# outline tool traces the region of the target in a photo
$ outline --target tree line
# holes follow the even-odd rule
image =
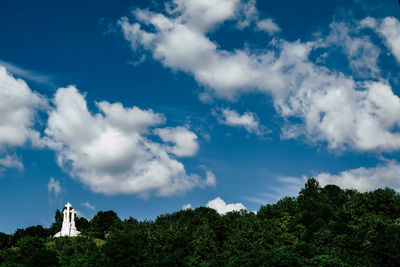
[[[213,209],[202,207],[160,215],[154,220],[139,221],[131,217],[122,221],[114,211],[100,211],[89,221],[84,218],[77,218],[76,225],[82,235],[78,237],[50,237],[61,229],[62,212],[57,209],[54,223],[48,228],[34,226],[16,230],[11,236],[0,232],[0,266],[400,266],[400,194],[389,188],[363,193],[353,190],[344,190],[334,185],[328,185],[321,187],[316,179],[309,178],[297,197],[286,197],[273,204],[262,205],[256,214],[242,210],[220,215]]]

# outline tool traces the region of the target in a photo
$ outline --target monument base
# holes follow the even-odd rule
[[[54,237],[68,236],[72,236],[72,237],[80,235],[80,232],[75,229],[71,229],[70,231],[61,231],[55,234]]]

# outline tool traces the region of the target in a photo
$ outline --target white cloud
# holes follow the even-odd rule
[[[237,111],[227,108],[223,108],[220,115],[216,114],[218,118],[220,123],[230,126],[239,128],[242,127],[246,129],[250,133],[254,133],[258,135],[263,135],[267,133],[267,130],[265,126],[260,125],[257,115],[251,112],[244,112],[241,116]]]
[[[396,59],[399,64],[400,62],[400,22],[396,18],[392,17],[387,17],[381,20],[376,19],[371,17],[367,17],[359,22],[360,28],[370,28],[375,30],[384,40],[386,45],[390,50]]]
[[[223,200],[219,197],[218,197],[213,200],[212,200],[207,203],[207,207],[214,209],[220,214],[225,214],[229,212],[234,211],[246,210],[246,207],[241,203],[232,203],[228,204]]]
[[[398,63],[400,63],[400,23],[396,18],[392,17],[387,17],[382,20],[382,21],[380,25],[376,30],[380,35],[384,37],[387,46],[395,57]]]
[[[50,76],[43,74],[33,70],[26,69],[6,61],[0,60],[0,65],[3,65],[7,70],[13,74],[23,78],[24,79],[45,85],[50,86],[54,86],[54,85]]]
[[[235,15],[235,11],[239,6],[241,2],[240,0],[174,0],[173,2],[174,8],[170,12],[175,15],[177,15],[179,19],[184,21],[187,25],[203,32],[205,32],[214,28],[216,24],[220,23],[230,18]]]
[[[216,182],[217,180],[215,175],[212,171],[208,170],[206,172],[206,178],[205,185],[211,186],[214,187],[216,186]]]
[[[372,167],[368,168],[362,167],[341,172],[339,174],[319,173],[316,177],[322,186],[329,184],[334,184],[342,188],[351,189],[356,189],[362,192],[370,191],[379,188],[389,187],[395,189],[396,191],[400,191],[400,164],[395,161],[389,161],[384,164],[379,165],[376,167]]]
[[[330,34],[325,38],[320,40],[322,46],[329,47],[341,47],[349,62],[349,65],[355,75],[365,78],[376,77],[380,74],[380,70],[378,66],[378,61],[381,50],[375,45],[374,45],[368,36],[360,34],[359,29],[361,28],[342,22],[332,22],[330,25]],[[366,21],[363,24],[361,21],[360,25],[372,23]]]
[[[102,113],[92,113],[88,110],[84,96],[74,87],[61,88],[55,93],[54,103],[55,108],[49,112],[48,124],[45,132],[48,138],[49,146],[57,152],[57,162],[68,173],[86,185],[95,192],[107,194],[126,194],[135,193],[146,197],[151,193],[164,196],[186,191],[196,186],[203,186],[206,182],[201,180],[199,176],[194,174],[187,174],[184,165],[172,157],[170,153],[194,154],[194,150],[185,148],[186,141],[176,140],[176,145],[179,149],[170,151],[170,147],[162,143],[157,143],[146,138],[146,134],[151,134],[149,127],[157,126],[165,120],[163,116],[150,110],[142,110],[136,107],[126,108],[119,103],[112,104],[104,101],[96,104]],[[169,128],[170,132],[179,132],[179,129]],[[194,139],[189,139],[189,144],[193,145]],[[186,134],[191,135],[187,129]]]
[[[5,168],[14,168],[20,170],[24,169],[22,162],[17,156],[8,154],[8,148],[24,146],[29,140],[33,147],[43,147],[45,142],[40,136],[39,132],[33,129],[35,122],[36,113],[38,109],[46,107],[47,103],[44,97],[32,91],[24,81],[13,77],[2,64],[5,62],[0,61],[0,148],[0,165],[3,172]]]
[[[338,186],[343,189],[355,189],[361,192],[365,192],[374,190],[378,188],[383,188],[388,187],[400,192],[400,165],[397,161],[391,160],[378,165],[375,167],[362,167],[343,171],[336,174],[325,172],[313,175],[323,187],[329,184],[333,184]],[[268,202],[272,201],[276,201],[284,197],[289,196],[296,197],[307,181],[306,175],[300,178],[296,177],[282,177],[278,179],[281,185],[268,188],[272,192],[259,194],[245,199],[263,205]]]
[[[197,82],[206,88],[201,99],[208,99],[212,96],[234,101],[242,93],[259,92],[272,96],[274,106],[277,112],[286,122],[282,129],[282,138],[297,138],[303,135],[309,141],[314,142],[327,143],[329,148],[337,150],[347,149],[363,151],[392,151],[400,148],[400,134],[395,130],[400,124],[397,114],[400,109],[399,99],[386,81],[377,79],[373,81],[358,82],[352,77],[316,64],[310,60],[310,53],[324,46],[341,46],[344,54],[348,57],[351,69],[359,76],[376,77],[380,75],[377,65],[379,50],[367,37],[357,37],[357,31],[368,25],[373,25],[373,21],[365,22],[359,27],[338,23],[331,23],[331,34],[325,39],[309,42],[294,41],[290,42],[278,38],[270,43],[275,49],[253,51],[247,48],[230,51],[223,50],[219,45],[208,38],[206,29],[212,29],[212,24],[222,23],[223,19],[233,19],[235,15],[231,12],[227,15],[219,16],[217,20],[211,20],[196,8],[189,9],[181,7],[173,16],[139,10],[135,12],[137,22],[131,24],[126,17],[121,20],[121,27],[127,40],[135,47],[140,47],[152,53],[153,57],[161,62],[165,67],[186,72],[193,75]],[[386,32],[392,32],[390,42],[394,44],[397,39],[395,30],[397,23],[392,19],[385,19],[385,24],[391,29]],[[193,22],[190,18],[200,18],[202,27]],[[153,31],[144,31],[141,26],[153,26]],[[255,121],[247,124],[254,129]],[[294,124],[292,118],[299,122]]]
[[[161,129],[158,129],[154,132],[165,142],[169,142],[175,145],[171,147],[166,145],[166,150],[180,157],[187,156],[191,156],[195,155],[198,150],[199,146],[197,142],[198,138],[196,134],[189,130],[185,127],[180,126],[174,128],[170,127]]]
[[[80,205],[87,208],[87,209],[94,210],[95,210],[95,207],[88,202],[83,202],[85,203],[81,203]]]
[[[186,204],[182,206],[182,210],[187,210],[192,209],[192,205],[189,203],[187,204]]]
[[[31,140],[35,144],[39,137],[39,133],[32,128],[34,124],[34,120],[36,109],[46,104],[45,99],[38,94],[33,92],[23,80],[15,78],[7,72],[6,68],[0,65],[0,142],[0,146],[22,146],[27,140]]]
[[[12,168],[16,169],[20,171],[24,170],[24,167],[20,159],[15,156],[7,155],[4,156],[6,157],[0,158],[0,166],[7,168]]]
[[[237,9],[237,14],[238,20],[236,25],[238,29],[243,29],[250,26],[253,22],[258,20],[258,11],[256,7],[256,1],[254,0],[249,0],[246,2],[241,2],[241,6]]]
[[[51,177],[47,186],[48,187],[48,191],[49,195],[54,194],[57,198],[60,195],[61,191],[61,187],[60,182],[56,180],[52,177]]]
[[[371,28],[373,29],[377,27],[378,23],[376,19],[371,17],[368,17],[364,19],[359,22],[359,27],[362,28]]]
[[[120,24],[125,37],[130,43],[133,49],[141,47],[152,52],[154,58],[160,61],[167,67],[193,74],[196,80],[207,88],[212,93],[224,98],[233,99],[240,91],[253,91],[260,84],[273,88],[282,88],[284,83],[276,69],[269,64],[274,58],[274,52],[259,56],[253,56],[245,50],[237,50],[230,52],[218,49],[218,45],[206,37],[205,33],[210,30],[223,19],[231,18],[235,13],[234,7],[238,7],[238,1],[200,1],[211,5],[221,5],[228,12],[213,19],[209,19],[207,13],[201,12],[196,8],[187,9],[184,5],[180,8],[178,13],[168,17],[161,14],[141,10],[137,10],[134,14],[138,22],[131,24],[127,18],[121,18]],[[151,25],[155,28],[153,32],[144,31],[141,26]]]
[[[296,197],[306,182],[307,178],[305,177],[300,178],[296,177],[291,177],[285,176],[287,177],[278,177],[277,181],[279,182],[279,186],[273,186],[269,187],[265,190],[266,192],[255,194],[256,195],[246,197],[246,199],[254,203],[261,205],[265,205],[268,203],[274,203],[281,199],[285,197]]]
[[[392,129],[400,125],[400,120],[397,115],[400,110],[400,100],[393,92],[388,84],[383,82],[369,82],[357,84],[352,80],[341,75],[333,76],[316,72],[315,75],[320,75],[319,80],[309,79],[303,83],[295,95],[291,96],[288,102],[281,107],[287,116],[296,116],[304,119],[305,125],[288,125],[284,132],[294,136],[304,134],[315,141],[327,141],[331,149],[338,149],[350,148],[358,150],[375,150],[388,151],[400,149],[400,134]],[[321,81],[325,82],[323,90],[318,87]]]
[[[257,21],[256,25],[259,30],[267,32],[269,35],[273,35],[281,31],[280,27],[270,18],[266,19],[265,19],[258,21]]]

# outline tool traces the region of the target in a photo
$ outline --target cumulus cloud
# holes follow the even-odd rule
[[[327,141],[331,149],[343,149],[345,145],[355,150],[373,150],[388,151],[400,149],[400,136],[398,132],[391,130],[399,125],[400,121],[396,115],[400,110],[400,100],[393,92],[389,84],[385,82],[368,82],[356,84],[353,80],[340,75],[334,77],[321,74],[320,79],[326,81],[323,91],[313,86],[314,80],[310,79],[307,83],[301,86],[294,96],[290,97],[288,102],[281,107],[288,116],[292,115],[303,118],[306,123],[297,125],[287,125],[283,137],[288,133],[290,137],[302,134],[313,137],[315,141]],[[311,85],[307,88],[302,87]]]
[[[363,167],[342,171],[336,174],[325,172],[318,173],[313,176],[319,181],[321,186],[325,186],[329,184],[333,184],[338,186],[343,189],[355,189],[361,192],[365,192],[374,190],[380,188],[390,187],[399,192],[400,192],[400,164],[394,160],[388,160],[374,167]],[[304,186],[307,180],[306,176],[300,177],[280,177],[278,180],[280,186],[274,186],[269,188],[269,192],[257,194],[256,196],[247,197],[246,199],[253,202],[263,205],[268,202],[272,201],[276,201],[286,196],[291,196],[295,197]]]
[[[376,20],[372,18],[367,18],[362,21],[362,25],[367,26],[373,28],[384,38],[386,45],[390,50],[396,59],[399,64],[400,62],[400,22],[396,18],[392,17],[386,17],[381,21],[378,27]]]
[[[175,128],[167,127],[169,128],[158,129],[154,132],[165,142],[169,142],[174,144],[174,146],[167,146],[165,149],[179,157],[187,156],[191,156],[195,155],[199,147],[197,140],[198,138],[196,134],[189,130],[185,127],[180,126]]]
[[[61,186],[59,181],[54,179],[52,176],[49,181],[47,186],[49,195],[51,196],[52,194],[56,197],[58,197],[61,193]]]
[[[207,203],[207,207],[214,209],[220,214],[225,214],[229,212],[235,211],[246,210],[246,207],[241,203],[232,203],[228,204],[223,200],[219,197],[218,197],[213,200],[212,200]]]
[[[91,210],[95,210],[95,207],[88,202],[83,202],[85,203],[81,203],[80,205],[86,208]]]
[[[283,82],[275,69],[266,63],[273,61],[274,53],[268,53],[260,57],[251,55],[247,50],[237,50],[230,52],[218,49],[218,45],[207,38],[206,33],[210,31],[219,23],[226,19],[235,17],[240,1],[180,1],[176,0],[172,1],[179,6],[172,15],[166,16],[160,13],[153,13],[146,10],[135,10],[134,15],[137,22],[132,23],[125,17],[120,20],[120,25],[126,39],[130,42],[133,49],[142,48],[151,51],[154,58],[160,61],[167,67],[193,74],[196,80],[210,90],[214,94],[220,97],[232,99],[241,91],[253,91],[258,84],[265,84],[271,88],[282,87]],[[147,31],[142,28],[149,26],[153,27],[154,31]]]
[[[23,80],[14,78],[11,74],[7,72],[6,68],[0,65],[0,146],[21,146],[28,140],[32,141],[33,144],[37,144],[40,134],[32,128],[34,124],[34,119],[37,108],[45,105],[46,103],[45,99],[37,93],[33,92]]]
[[[237,0],[223,0],[215,1],[193,0],[173,0],[173,8],[170,13],[175,14],[180,14],[182,19],[189,25],[195,28],[204,32],[209,30],[213,28],[216,24],[220,23],[230,18],[235,15],[235,12],[239,5],[240,5],[241,1]]]
[[[241,115],[236,111],[228,108],[221,109],[221,114],[215,114],[218,118],[220,123],[230,126],[240,128],[244,128],[250,133],[254,133],[258,135],[263,135],[268,132],[266,127],[261,125],[257,116],[257,115],[249,111],[245,112]]]
[[[229,52],[221,49],[218,44],[209,39],[206,34],[208,30],[225,19],[233,19],[235,15],[233,2],[205,1],[209,3],[227,5],[228,12],[214,20],[205,15],[196,8],[189,7],[178,1],[179,8],[169,16],[139,9],[134,12],[136,22],[130,23],[128,18],[122,18],[120,24],[126,39],[131,42],[133,48],[140,47],[151,52],[154,58],[162,63],[166,67],[186,72],[193,75],[197,82],[205,87],[204,99],[211,94],[231,101],[241,94],[256,91],[272,96],[275,109],[285,121],[282,130],[282,138],[296,138],[303,136],[311,142],[326,142],[330,149],[341,149],[390,151],[400,149],[400,135],[394,129],[400,125],[396,115],[400,107],[399,100],[388,83],[381,80],[357,82],[352,77],[316,64],[310,60],[310,53],[317,48],[340,45],[348,58],[353,71],[359,75],[365,71],[373,76],[378,74],[377,59],[380,51],[365,37],[354,37],[355,26],[338,23],[331,23],[331,33],[326,39],[309,42],[296,41],[292,42],[278,39],[271,43],[276,49],[253,52],[248,49],[237,49]],[[255,131],[257,122],[251,114],[244,115],[248,120],[247,124],[239,119],[240,115],[227,111],[227,116],[239,120],[225,121],[231,125],[243,125],[248,130]],[[153,31],[147,31],[141,27],[153,26]],[[299,123],[293,124],[291,118],[299,119]],[[200,25],[194,22],[199,17]]]
[[[12,76],[2,64],[5,63],[0,61],[0,148],[0,164],[2,172],[7,168],[14,168],[20,171],[24,169],[21,159],[14,155],[9,154],[9,149],[15,147],[20,147],[24,145],[28,142],[35,147],[44,147],[45,141],[40,137],[40,133],[33,128],[35,124],[35,117],[38,109],[44,108],[47,104],[46,99],[40,95],[32,91],[22,79],[18,79]]]
[[[265,19],[257,21],[256,26],[257,24],[257,29],[266,32],[270,35],[273,35],[281,31],[280,27],[270,18],[266,19]]]
[[[49,113],[48,123],[45,131],[49,146],[56,151],[58,164],[69,174],[83,183],[95,192],[107,194],[127,194],[134,193],[144,196],[153,193],[164,196],[186,191],[196,186],[205,186],[205,181],[195,174],[187,174],[184,165],[172,156],[179,155],[192,155],[198,150],[195,135],[185,128],[156,129],[153,131],[163,133],[164,139],[174,143],[174,146],[169,146],[163,143],[154,142],[146,137],[152,133],[149,128],[163,123],[165,119],[163,115],[155,113],[151,110],[143,110],[136,107],[128,108],[124,107],[119,103],[109,103],[105,101],[96,103],[101,113],[92,113],[88,110],[85,98],[74,86],[58,89],[53,100],[54,108]]]
[[[187,204],[186,204],[182,206],[182,210],[188,210],[192,209],[192,205],[189,203]]]
[[[396,191],[400,191],[400,164],[396,161],[389,161],[376,167],[372,167],[368,168],[362,167],[354,169],[343,171],[337,174],[323,173],[318,174],[316,177],[322,186],[329,184],[334,184],[342,188],[352,189],[356,189],[361,192],[370,191],[379,188],[389,187],[395,189]]]

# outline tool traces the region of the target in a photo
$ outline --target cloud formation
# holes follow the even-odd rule
[[[44,85],[53,87],[54,85],[50,76],[43,74],[34,70],[26,69],[6,61],[0,60],[0,65],[4,66],[7,70],[13,74],[26,80],[31,81]]]
[[[279,200],[285,197],[296,197],[301,189],[307,181],[306,177],[299,178],[297,177],[287,177],[289,176],[283,177],[284,176],[276,178],[279,183],[279,186],[271,186],[267,188],[264,192],[255,194],[254,195],[245,197],[247,200],[260,205],[264,205],[267,203],[274,203]]]
[[[37,131],[32,128],[34,124],[34,119],[37,109],[46,105],[45,99],[37,93],[33,92],[23,80],[14,78],[11,74],[7,72],[6,68],[0,65],[0,144],[0,148],[10,146],[23,146],[27,140],[31,141],[35,145],[39,145],[40,135]]]
[[[184,210],[188,210],[192,209],[192,206],[189,202],[188,204],[184,204],[181,209]]]
[[[379,76],[380,72],[378,65],[379,56],[381,52],[379,48],[372,42],[369,36],[361,33],[359,29],[363,29],[363,26],[351,24],[352,23],[338,22],[334,21],[329,25],[330,29],[330,32],[328,36],[319,40],[320,43],[316,45],[316,48],[320,47],[339,47],[346,56],[353,74],[354,75],[364,78],[375,78]]]
[[[261,58],[254,57],[244,50],[237,50],[230,52],[218,49],[218,45],[207,38],[206,33],[210,32],[220,23],[227,19],[231,19],[238,15],[237,11],[240,1],[182,1],[174,0],[173,4],[179,6],[169,16],[138,9],[133,12],[137,22],[132,23],[125,17],[120,20],[120,25],[125,37],[130,43],[133,50],[142,49],[151,51],[154,58],[162,62],[165,67],[186,72],[192,74],[198,82],[208,88],[210,92],[222,98],[233,99],[240,91],[252,91],[260,83],[266,83],[272,87],[277,86],[281,87],[282,83],[275,71],[268,66],[267,71],[259,71],[264,68],[266,62],[270,62],[273,58],[273,53],[266,55]],[[147,31],[141,29],[148,26],[154,27],[154,31]]]
[[[25,169],[20,158],[16,155],[11,153],[10,149],[23,146],[29,142],[34,147],[40,148],[44,147],[45,142],[41,137],[39,132],[34,129],[35,119],[38,110],[46,107],[47,103],[46,99],[38,93],[33,92],[23,80],[13,77],[2,64],[4,63],[0,61],[0,149],[0,169],[1,173],[7,169],[13,168],[21,171]]]
[[[248,48],[236,49],[232,51],[224,50],[206,35],[225,20],[241,19],[236,9],[240,6],[239,1],[206,1],[202,4],[190,0],[188,4],[176,0],[171,3],[179,7],[166,15],[145,10],[138,9],[133,12],[135,22],[131,23],[127,17],[120,19],[120,25],[125,37],[134,50],[143,49],[150,52],[152,56],[166,67],[193,75],[196,81],[205,88],[202,99],[208,99],[213,96],[231,101],[243,93],[258,92],[272,96],[275,110],[284,121],[281,137],[285,139],[303,137],[311,143],[326,143],[331,150],[391,151],[400,149],[400,134],[395,130],[400,124],[397,114],[400,108],[400,102],[388,82],[382,79],[360,80],[335,70],[320,65],[312,60],[310,54],[321,48],[340,46],[349,61],[351,69],[358,78],[379,77],[378,59],[380,51],[368,37],[356,37],[355,33],[363,28],[356,25],[335,22],[331,24],[331,31],[329,35],[316,40],[307,42],[295,41],[291,42],[278,38],[269,43],[270,47],[253,51]],[[395,18],[385,18],[380,29],[389,34],[382,33],[396,55],[394,45],[397,41]],[[208,10],[218,4],[217,10],[224,9],[223,13],[213,13]]]
[[[166,146],[165,149],[179,157],[190,156],[194,156],[199,148],[197,141],[198,138],[196,134],[186,128],[186,127],[181,126],[173,128],[171,127],[159,129],[156,129],[155,133],[163,140],[161,141],[172,143],[174,146]]]
[[[214,209],[220,214],[225,214],[229,212],[235,211],[246,210],[246,207],[241,203],[230,203],[228,204],[223,200],[219,197],[218,197],[213,200],[212,200],[207,203],[207,207]]]
[[[396,18],[392,17],[386,17],[379,23],[374,19],[369,17],[363,21],[365,26],[368,26],[374,29],[384,38],[386,46],[387,46],[395,57],[398,63],[400,63],[400,22]]]
[[[271,19],[269,18],[267,19],[265,19],[257,21],[256,26],[257,24],[257,29],[266,32],[270,35],[273,35],[281,31],[280,27]]]
[[[220,123],[233,127],[246,129],[250,133],[254,133],[261,136],[267,133],[268,131],[266,127],[261,125],[258,118],[256,114],[248,111],[244,112],[241,116],[237,111],[227,108],[222,108],[220,115],[216,111],[216,115]]]
[[[14,155],[6,155],[2,158],[0,158],[0,166],[4,168],[11,168],[16,169],[20,171],[24,170],[24,168],[23,164],[19,158],[18,158]],[[1,172],[1,167],[0,170]]]
[[[208,170],[206,170],[206,176],[205,185],[213,187],[217,186],[216,185],[217,180],[215,175],[212,171]]]
[[[338,186],[343,189],[355,189],[360,192],[365,192],[374,190],[378,188],[382,188],[389,187],[399,192],[400,192],[400,164],[394,160],[386,160],[386,161],[374,167],[361,167],[343,171],[336,174],[325,172],[318,173],[313,176],[319,181],[321,186],[325,186],[329,184],[333,184]],[[307,180],[306,176],[300,177],[282,177],[278,179],[280,186],[270,187],[270,193],[262,193],[255,196],[245,198],[255,203],[264,204],[269,201],[276,201],[286,196],[290,196],[295,197],[304,186]]]
[[[52,176],[49,181],[47,186],[49,195],[53,195],[57,198],[61,193],[61,186],[59,181],[54,179]]]
[[[53,100],[54,108],[49,113],[49,118],[45,132],[48,139],[49,147],[56,151],[58,164],[71,176],[82,182],[95,192],[107,194],[126,194],[135,193],[143,196],[147,196],[152,193],[163,196],[184,192],[194,187],[207,185],[206,181],[202,180],[195,174],[187,174],[184,165],[173,157],[194,155],[198,148],[196,135],[184,127],[155,129],[155,133],[160,133],[161,138],[173,144],[158,143],[148,139],[147,135],[151,134],[150,127],[157,126],[165,121],[164,115],[148,110],[143,110],[137,107],[127,108],[120,103],[110,103],[105,101],[96,103],[100,113],[92,113],[88,110],[85,98],[74,86],[58,89]]]
[[[364,192],[374,190],[378,188],[383,188],[388,187],[392,188],[400,193],[400,183],[399,179],[400,175],[400,164],[395,161],[389,161],[384,164],[381,164],[375,167],[366,168],[362,167],[341,172],[337,174],[323,173],[318,174],[316,177],[322,186],[329,184],[334,184],[342,188],[352,189],[356,189],[361,192]]]
[[[86,208],[91,210],[95,210],[95,207],[88,202],[83,202],[85,203],[81,203],[80,205]]]

